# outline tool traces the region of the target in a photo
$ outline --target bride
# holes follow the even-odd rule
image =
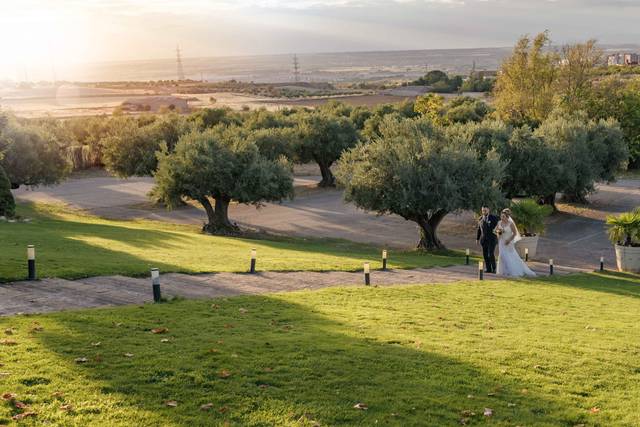
[[[514,243],[521,239],[520,235],[513,220],[510,215],[511,213],[509,209],[504,209],[501,213],[501,218],[495,231],[499,239],[499,256],[497,266],[497,275],[517,277],[526,276],[535,277],[536,275],[522,260],[516,251]]]

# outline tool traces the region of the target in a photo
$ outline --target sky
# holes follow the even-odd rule
[[[519,36],[549,29],[554,42],[558,44],[596,38],[600,43],[611,44],[627,43],[640,44],[640,0],[154,0],[0,0],[0,78],[15,78],[24,74],[59,69],[70,64],[139,59],[172,58],[179,43],[185,57],[224,56],[288,53],[488,47],[511,46]]]

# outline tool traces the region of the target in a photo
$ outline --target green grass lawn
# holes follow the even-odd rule
[[[36,412],[23,424],[78,425],[196,426],[411,425],[453,426],[458,424],[509,426],[640,426],[640,277],[607,273],[532,280],[379,288],[354,287],[261,296],[246,296],[208,301],[173,301],[165,304],[91,310],[0,319],[4,345],[0,345],[0,393],[16,393],[15,400],[0,401],[0,425],[19,413]],[[167,328],[166,333],[152,333],[153,328]],[[368,406],[367,410],[353,408],[358,402]],[[29,408],[16,408],[16,402],[23,402]],[[493,416],[482,415],[488,407]]]
[[[148,274],[150,268],[157,267],[163,272],[182,272],[191,273],[224,271],[241,272],[248,271],[251,247],[258,250],[258,267],[262,270],[286,271],[297,270],[361,270],[364,261],[371,261],[371,268],[380,268],[381,249],[348,241],[275,237],[268,239],[229,238],[206,235],[199,232],[199,227],[143,220],[135,221],[108,220],[72,211],[61,206],[39,205],[32,206],[20,205],[17,214],[34,220],[23,223],[0,223],[0,281],[24,279],[26,275],[26,248],[28,244],[35,244],[39,277],[75,278],[109,274],[138,275]],[[389,267],[396,268],[445,266],[463,262],[463,255],[450,253],[426,254],[415,251],[390,252]]]

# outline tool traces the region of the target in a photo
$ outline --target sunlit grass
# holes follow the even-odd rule
[[[164,304],[92,310],[0,319],[0,329],[10,331],[2,339],[15,341],[15,345],[0,345],[0,392],[17,394],[14,402],[0,400],[0,424],[9,422],[12,416],[29,411],[36,412],[33,423],[60,425],[206,426],[211,425],[348,425],[447,426],[451,425],[550,426],[639,426],[640,358],[640,280],[638,276],[578,275],[551,279],[382,288],[339,288],[265,296],[247,296],[205,301],[176,301]],[[367,404],[368,410],[354,409],[355,403]],[[15,401],[26,403],[28,408],[16,409]],[[153,334],[153,328],[168,328],[165,333]],[[485,408],[491,409],[491,417],[484,417]],[[177,407],[165,405],[175,400]]]
[[[201,233],[198,227],[145,220],[123,221],[102,219],[58,206],[44,205],[24,206],[18,208],[18,214],[33,220],[25,223],[0,223],[0,251],[2,258],[0,265],[0,280],[17,280],[25,277],[26,246],[33,243],[36,247],[38,273],[40,277],[53,277],[74,278],[108,274],[137,275],[147,274],[150,268],[157,267],[164,271],[195,273],[204,272],[242,272],[248,270],[251,247],[258,250],[258,268],[262,270],[281,271],[304,270],[316,271],[361,269],[364,261],[370,261],[372,268],[380,267],[381,248],[340,240],[329,240],[275,237],[255,239],[212,236]],[[463,257],[458,254],[426,254],[415,251],[390,252],[389,267],[394,268],[445,266],[463,262]]]

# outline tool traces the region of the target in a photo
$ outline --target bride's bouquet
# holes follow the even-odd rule
[[[504,231],[504,230],[499,224],[494,230],[494,234],[499,238],[500,238]]]

